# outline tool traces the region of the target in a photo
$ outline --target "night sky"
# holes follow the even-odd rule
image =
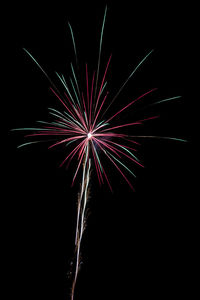
[[[188,278],[188,271],[190,267],[191,223],[191,203],[193,197],[190,186],[191,180],[189,152],[190,144],[190,131],[188,123],[191,104],[186,89],[187,48],[185,46],[187,38],[185,18],[187,8],[168,2],[155,3],[108,1],[95,1],[92,5],[84,1],[51,1],[45,5],[22,1],[14,6],[10,14],[9,43],[10,67],[12,86],[6,91],[9,96],[8,109],[9,129],[21,127],[34,127],[35,120],[48,120],[47,107],[62,108],[49,89],[50,83],[22,49],[26,48],[34,56],[53,80],[58,83],[55,72],[69,74],[70,61],[74,61],[73,45],[68,27],[68,20],[73,27],[81,71],[87,62],[90,72],[97,66],[99,39],[105,4],[109,4],[105,27],[101,60],[102,66],[101,75],[111,52],[112,59],[107,78],[109,92],[113,96],[137,64],[150,50],[154,49],[153,53],[132,78],[122,92],[111,109],[111,113],[121,108],[123,104],[152,88],[159,88],[156,92],[146,97],[121,116],[119,122],[134,121],[144,117],[159,115],[159,119],[147,122],[142,129],[131,129],[130,134],[171,136],[188,140],[188,143],[155,139],[139,139],[141,145],[137,147],[139,156],[145,167],[132,166],[137,178],[129,177],[135,189],[134,193],[121,176],[108,161],[104,160],[113,189],[111,194],[107,185],[99,187],[94,167],[91,175],[90,194],[87,225],[82,244],[82,262],[77,285],[75,300],[148,299],[178,298],[189,293]],[[76,159],[68,169],[58,167],[66,155],[64,147],[47,150],[48,144],[43,143],[18,150],[16,146],[24,142],[23,133],[9,132],[9,156],[7,163],[9,184],[6,193],[6,253],[8,257],[7,269],[9,281],[8,295],[14,293],[15,297],[24,300],[40,299],[69,300],[71,281],[70,277],[71,263],[73,261],[77,195],[80,188],[80,173],[75,184],[71,185]],[[155,106],[147,106],[153,102],[177,95],[182,95],[181,99]]]

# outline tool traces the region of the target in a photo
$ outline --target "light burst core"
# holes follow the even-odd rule
[[[90,131],[87,135],[89,141],[92,137],[93,135]]]

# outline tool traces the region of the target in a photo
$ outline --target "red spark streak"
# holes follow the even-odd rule
[[[143,94],[136,99],[134,100],[124,107],[119,111],[107,120],[107,122],[108,122],[118,115],[120,113],[129,107],[134,103],[145,96],[146,95],[158,89],[156,88],[153,89]]]
[[[134,125],[141,125],[142,123],[142,122],[153,119],[160,117],[158,116],[155,116],[151,117],[137,121],[132,123],[124,124],[117,126],[101,130],[103,131],[103,132],[111,130],[120,128]]]
[[[101,181],[103,184],[103,179],[100,168],[97,157],[97,155],[94,149],[94,145],[92,142],[92,150],[95,166],[96,170],[99,183],[101,186]]]
[[[73,185],[79,169],[85,153],[84,149],[86,148],[87,141],[85,141],[85,145],[84,143],[79,153],[80,155],[79,161],[75,174],[73,178],[72,185]]]
[[[88,76],[87,63],[86,65],[86,79],[87,93],[87,98],[88,112],[89,110],[89,94],[88,81]]]
[[[95,163],[96,170],[99,182],[101,184],[100,178],[99,177],[99,173],[98,173],[99,171],[101,176],[101,172],[97,157],[96,156],[96,152],[94,151],[95,147],[92,141],[92,150]],[[104,175],[108,184],[109,187],[112,193],[112,188],[107,176],[107,175],[103,167],[102,163],[101,162],[101,167]],[[103,182],[103,177],[102,179],[102,184]]]
[[[59,100],[64,106],[71,115],[75,118],[75,117],[68,107],[67,106],[63,101],[57,94],[53,89],[53,88],[50,87],[51,90]]]
[[[83,136],[75,136],[77,137],[73,137],[65,139],[54,144],[48,147],[48,149],[49,149],[58,145],[69,141],[76,140],[83,138]]]
[[[118,153],[116,152],[118,152],[122,154],[127,157],[135,163],[141,166],[141,167],[145,167],[144,166],[127,154],[113,146],[109,145],[105,142],[102,142],[102,140],[97,140],[107,148],[116,154],[120,157]]]
[[[104,103],[107,97],[108,93],[108,91],[104,98],[98,111],[94,120],[92,127],[92,132],[94,128],[95,127],[96,121],[98,117]]]
[[[108,68],[112,55],[113,54],[111,54],[108,61],[105,71],[102,81],[99,92],[96,102],[95,111],[95,113],[98,105],[98,104],[102,89],[105,79],[105,78]]]
[[[91,131],[91,120],[92,106],[93,91],[94,83],[95,72],[94,70],[93,75],[91,89],[90,104],[89,120],[89,128],[90,130],[88,131]]]
[[[96,140],[97,143],[101,149],[109,159],[114,165],[117,169],[127,182],[133,191],[134,191],[134,189],[130,182],[129,181],[121,170],[112,159],[102,147],[98,141]]]
[[[82,143],[83,145],[85,141],[83,141],[75,147],[64,160],[60,165],[60,167],[63,166],[63,165],[72,154],[74,155],[70,158],[72,159],[73,157],[77,152],[82,145]]]

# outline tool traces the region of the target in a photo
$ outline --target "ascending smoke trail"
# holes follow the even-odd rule
[[[75,270],[71,293],[71,300],[75,299],[74,298],[75,288],[77,280],[78,272],[79,272],[80,260],[80,251],[81,243],[85,225],[85,223],[86,215],[85,217],[87,203],[89,195],[89,189],[88,191],[90,176],[91,161],[89,158],[89,148],[88,146],[86,151],[85,158],[85,159],[83,163],[83,172],[81,190],[80,196],[78,201],[77,222],[76,230],[75,247],[76,255]]]

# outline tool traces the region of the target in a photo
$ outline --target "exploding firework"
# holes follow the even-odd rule
[[[84,89],[79,82],[80,74],[77,74],[79,67],[75,40],[73,30],[69,23],[69,28],[71,35],[74,49],[76,68],[71,62],[71,75],[68,80],[61,74],[56,73],[63,87],[63,92],[59,90],[44,70],[28,50],[24,49],[25,51],[37,65],[48,79],[51,85],[50,89],[62,106],[62,110],[49,108],[49,112],[51,119],[47,121],[38,121],[40,126],[32,128],[19,128],[14,130],[31,131],[24,137],[34,139],[30,140],[18,146],[20,148],[35,143],[46,140],[49,144],[49,149],[64,145],[70,148],[60,166],[66,165],[67,167],[74,159],[76,162],[72,183],[73,184],[79,172],[82,174],[81,187],[78,199],[77,212],[75,244],[75,249],[76,256],[74,276],[72,287],[71,300],[74,299],[75,288],[79,269],[80,259],[80,249],[85,223],[86,208],[89,194],[89,187],[91,168],[92,166],[95,170],[96,175],[101,186],[105,181],[112,192],[112,185],[105,166],[104,159],[110,162],[131,188],[134,189],[128,175],[136,177],[126,160],[143,168],[143,166],[136,154],[135,148],[138,143],[136,138],[161,138],[177,140],[182,140],[171,137],[141,136],[130,136],[126,131],[127,128],[140,126],[146,122],[158,118],[154,115],[127,123],[120,123],[120,116],[142,98],[154,92],[157,88],[152,88],[122,107],[116,112],[108,117],[105,116],[111,112],[111,107],[128,82],[139,68],[147,59],[151,55],[153,51],[148,52],[136,66],[118,90],[114,97],[110,98],[107,88],[107,75],[112,56],[110,55],[105,67],[102,78],[100,78],[102,43],[107,11],[106,7],[103,20],[100,37],[97,69],[90,75],[88,71],[88,66],[86,63],[84,77],[85,85]],[[180,98],[180,96],[175,96],[170,98],[164,99],[153,103],[153,105]],[[117,120],[119,124],[112,123]]]

